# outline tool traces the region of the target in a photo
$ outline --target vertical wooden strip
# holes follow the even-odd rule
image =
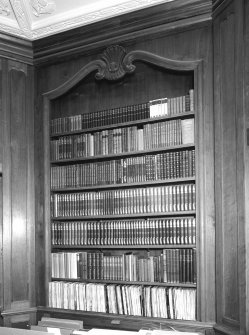
[[[221,94],[221,118],[222,126],[221,130],[222,134],[222,151],[221,155],[222,163],[222,205],[223,209],[222,220],[224,238],[223,241],[223,257],[224,261],[223,270],[224,300],[225,304],[224,312],[227,317],[233,320],[239,321],[239,312],[237,306],[239,305],[238,296],[238,272],[233,270],[238,268],[238,256],[237,251],[238,243],[237,226],[238,228],[237,215],[237,197],[236,188],[237,190],[236,179],[237,158],[236,149],[236,110],[235,87],[230,84],[235,81],[235,65],[234,52],[235,48],[234,31],[234,14],[230,14],[223,24],[221,39],[221,58],[223,61],[221,83],[222,83]]]
[[[28,176],[28,162],[26,124],[27,121],[26,116],[25,94],[26,90],[26,74],[22,71],[12,67],[9,72],[10,80],[9,90],[10,98],[10,114],[11,160],[10,164],[11,178],[11,204],[12,208],[11,213],[12,242],[11,259],[12,269],[11,267],[12,285],[12,302],[17,301],[28,300],[27,284],[28,280],[29,266],[27,256],[27,244],[28,240],[27,227],[27,196],[28,192],[27,188]]]
[[[33,69],[30,65],[27,70],[27,80],[26,101],[26,108],[27,120],[26,124],[27,144],[27,152],[28,158],[27,163],[28,167],[27,176],[27,228],[28,236],[27,247],[27,251],[29,266],[29,300],[31,306],[36,306],[36,298],[35,283],[36,279],[35,266],[35,190],[34,163],[34,119],[35,115],[34,108],[34,74]]]
[[[239,328],[240,316],[240,312],[238,306],[240,305],[239,288],[239,274],[238,270],[239,260],[239,255],[238,251],[239,241],[238,231],[239,227],[238,214],[238,138],[238,118],[236,84],[236,73],[235,68],[237,60],[235,56],[236,44],[236,25],[234,13],[234,2],[231,1],[230,5],[214,20],[214,85],[215,127],[215,178],[216,200],[216,267],[217,287],[216,291],[217,297],[217,309],[218,323],[226,323]]]
[[[244,332],[245,334],[249,333],[249,320],[248,316],[249,306],[249,223],[249,183],[249,146],[244,145],[243,152],[245,156],[244,162],[242,162],[244,170],[243,178],[241,183],[244,199],[241,217],[242,224],[240,226],[241,243],[239,249],[241,257],[240,258],[239,269],[243,277],[241,275],[240,288],[241,292],[240,293],[242,304],[241,313],[241,317],[244,327]],[[239,15],[244,16],[244,21],[240,20],[240,29],[242,29],[244,34],[241,43],[243,43],[245,49],[243,55],[245,58],[242,70],[244,75],[239,78],[243,80],[243,113],[243,117],[241,120],[243,126],[249,128],[249,23],[248,19],[249,11],[249,2],[245,0],[243,8],[242,5]],[[241,53],[241,47],[236,51]],[[244,142],[245,138],[243,138]]]
[[[8,64],[7,60],[3,60],[2,83],[2,114],[3,136],[3,151],[2,149],[3,157],[3,195],[4,193],[3,202],[3,256],[4,290],[4,303],[3,305],[4,309],[11,309],[12,293],[11,261],[12,236],[11,235],[11,171],[10,166],[11,168],[10,127],[10,110],[9,85],[8,68]]]
[[[51,271],[50,267],[51,259],[51,245],[50,226],[51,222],[50,221],[50,167],[50,130],[49,132],[50,126],[50,107],[51,101],[46,97],[44,97],[44,169],[45,173],[44,178],[44,202],[45,210],[44,214],[45,228],[45,251],[46,249],[45,256],[46,263],[45,270],[45,277],[46,281],[45,285],[46,291],[46,303],[48,307],[48,296],[49,282],[51,279]]]
[[[222,215],[221,194],[221,162],[220,158],[221,148],[221,115],[220,110],[221,106],[220,87],[220,78],[221,64],[222,62],[220,58],[220,23],[217,18],[214,22],[214,30],[216,34],[214,38],[214,104],[215,132],[215,194],[216,216],[216,279],[216,294],[217,322],[221,322],[223,313],[223,304],[224,288],[222,282],[223,274],[222,270],[223,266],[223,256],[221,248],[223,244],[222,225],[220,224]]]
[[[27,324],[31,314],[25,312],[31,305],[35,306],[35,274],[34,265],[35,261],[34,246],[34,234],[35,230],[34,213],[34,134],[33,105],[33,74],[30,66],[14,61],[3,60],[2,91],[2,107],[1,120],[3,125],[2,134],[2,157],[1,157],[3,169],[3,191],[4,195],[3,202],[3,265],[4,297],[3,306],[4,324],[10,326],[19,320]],[[23,316],[18,319],[12,316],[14,311],[23,312]]]

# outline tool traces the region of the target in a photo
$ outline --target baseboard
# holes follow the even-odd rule
[[[229,326],[227,325],[221,324],[217,324],[214,326],[215,334],[218,335],[241,335],[240,330],[238,327],[234,327],[230,325]]]

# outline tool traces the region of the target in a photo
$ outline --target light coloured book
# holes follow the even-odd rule
[[[194,118],[188,118],[190,119],[185,119],[181,120],[182,136],[182,144],[193,144],[195,141],[195,122]]]

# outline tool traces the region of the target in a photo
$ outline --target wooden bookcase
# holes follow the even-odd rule
[[[175,61],[147,52],[138,50],[127,53],[121,46],[111,46],[105,50],[100,59],[88,63],[75,75],[63,85],[44,95],[45,198],[46,250],[46,285],[47,307],[38,308],[38,316],[45,313],[55,316],[77,318],[82,317],[87,327],[95,326],[128,329],[137,329],[147,326],[195,330],[211,333],[212,325],[203,320],[204,309],[202,300],[205,290],[207,275],[202,266],[208,261],[204,249],[206,245],[204,212],[203,171],[201,148],[202,110],[202,61]],[[64,290],[69,281],[73,290],[85,286],[98,287],[105,303],[94,307],[80,307],[77,298],[71,305],[62,303],[63,298],[58,300],[59,292]],[[137,293],[140,307],[135,311],[135,300],[126,308],[117,297],[117,309],[123,308],[123,314],[113,312],[111,295],[118,287],[121,293],[133,300]],[[194,306],[194,310],[185,318],[181,313],[182,299],[176,318],[170,303],[173,294],[186,294],[186,306]],[[168,301],[168,307],[163,311],[159,307],[157,313],[152,308],[153,302],[146,305],[146,295],[153,292],[152,288]],[[73,278],[67,278],[68,274],[53,277],[58,271],[58,266],[67,254],[76,259],[70,263],[75,265]],[[149,107],[149,101],[168,98],[168,110],[155,115]],[[194,123],[194,141],[181,142],[183,125],[185,121]],[[141,269],[133,271],[134,265],[151,266],[147,278]],[[182,97],[190,99],[192,105],[186,109]],[[88,274],[82,271],[82,263],[88,265]],[[129,109],[142,110],[134,115]],[[95,306],[96,298],[94,294],[91,301]],[[187,163],[183,165],[183,157],[187,157]],[[119,170],[115,178],[113,171]],[[137,173],[138,167],[144,169]]]

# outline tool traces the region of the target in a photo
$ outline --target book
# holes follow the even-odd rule
[[[182,139],[182,144],[191,144],[195,143],[195,122],[194,118],[189,118],[191,119],[185,119],[181,120]]]

